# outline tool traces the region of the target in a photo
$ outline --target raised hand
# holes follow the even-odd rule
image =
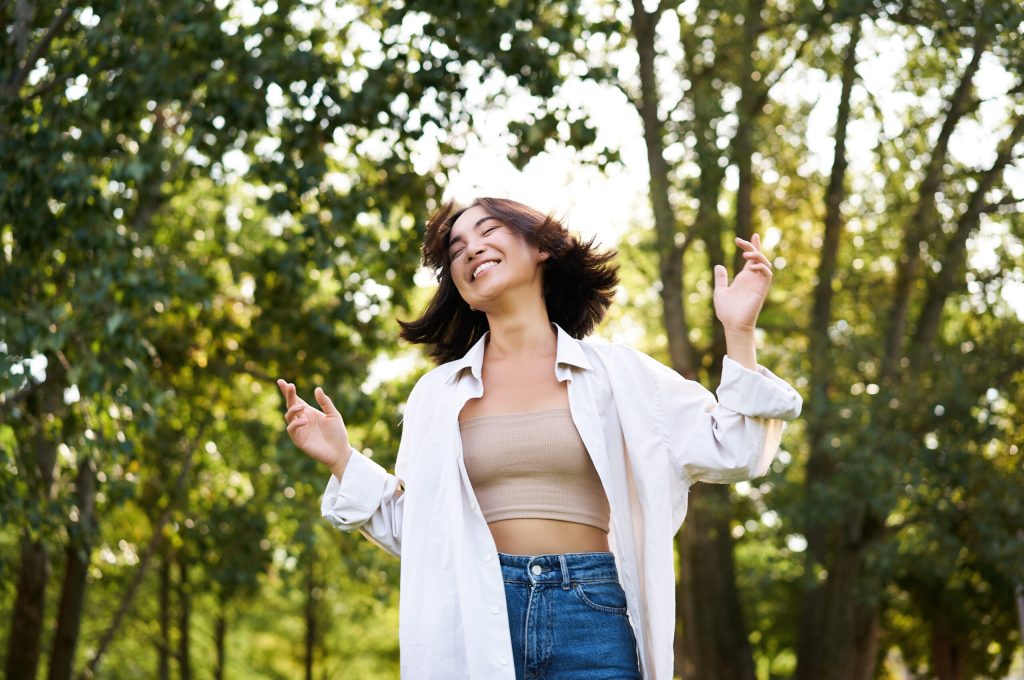
[[[744,250],[745,265],[729,285],[727,270],[723,265],[716,265],[714,269],[714,283],[713,300],[716,315],[726,329],[734,331],[753,331],[756,326],[757,317],[762,307],[772,280],[772,271],[770,262],[760,249],[761,245],[759,235],[754,233],[750,242],[736,236],[735,243]]]
[[[277,383],[285,398],[287,409],[285,416],[289,435],[298,448],[315,460],[327,466],[334,472],[341,471],[348,460],[351,451],[346,429],[342,417],[322,388],[317,387],[314,392],[315,397],[323,411],[318,410],[297,396],[295,385],[278,378]]]

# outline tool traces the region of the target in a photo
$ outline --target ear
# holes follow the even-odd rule
[[[546,251],[541,251],[540,254],[540,260],[538,260],[542,262],[545,261],[550,258],[550,253]]]

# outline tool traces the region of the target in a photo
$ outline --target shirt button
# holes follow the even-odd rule
[[[507,665],[508,661],[506,658],[502,657],[500,660],[501,665]]]
[[[477,506],[478,505],[474,502],[471,502],[471,506],[470,506],[472,510],[476,510]]]
[[[493,614],[497,615],[500,611],[499,607],[495,606],[491,608],[492,615]]]
[[[531,570],[534,575],[539,575],[542,571],[542,567],[536,564],[532,566]]]
[[[489,553],[488,553],[484,555],[484,561],[489,562],[492,560],[492,555]]]

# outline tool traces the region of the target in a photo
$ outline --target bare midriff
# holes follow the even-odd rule
[[[527,555],[609,551],[608,534],[597,527],[569,521],[538,518],[515,518],[488,523],[498,551],[506,554]]]

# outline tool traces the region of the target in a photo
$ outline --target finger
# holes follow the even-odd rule
[[[300,417],[295,419],[288,425],[286,429],[289,433],[293,433],[296,429],[307,423],[305,418]]]
[[[308,406],[308,403],[303,399],[297,396],[297,391],[294,383],[290,383],[291,401],[292,405],[298,404],[304,406]]]
[[[728,276],[726,268],[722,265],[715,265],[713,269],[714,279],[714,288],[726,287],[728,282]]]
[[[764,273],[771,278],[772,272],[769,266],[762,263],[754,263],[752,264],[748,264],[747,268],[753,271],[760,271]]]
[[[289,396],[289,392],[288,383],[282,379],[278,378],[276,383],[285,399],[287,405],[291,405],[288,402]]]
[[[330,415],[336,415],[340,416],[340,414],[334,405],[332,401],[326,394],[321,387],[318,386],[314,392],[316,399],[323,409],[324,413]]]
[[[305,405],[299,404],[295,404],[286,411],[285,416],[286,421],[288,422],[300,414],[305,410]]]
[[[763,252],[759,251],[748,251],[743,253],[743,256],[747,258],[749,262],[756,260],[762,262],[767,265],[771,267],[771,262]]]
[[[735,236],[735,240],[746,252],[759,252],[761,244],[760,239],[758,234],[753,234],[751,242]]]

